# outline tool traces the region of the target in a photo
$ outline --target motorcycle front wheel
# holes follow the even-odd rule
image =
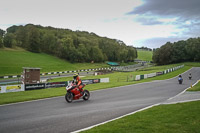
[[[84,94],[83,98],[85,101],[89,99],[90,98],[90,94],[88,90],[84,90]]]
[[[73,94],[71,92],[67,92],[65,96],[66,101],[69,103],[71,103],[73,100]]]

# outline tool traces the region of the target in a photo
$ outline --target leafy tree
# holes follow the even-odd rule
[[[29,34],[29,45],[28,49],[32,52],[34,52],[39,53],[40,51],[40,36],[39,38],[40,34],[39,31],[35,28],[34,27],[30,29]]]
[[[3,36],[5,33],[5,31],[1,29],[0,30],[0,48],[4,47],[3,46]]]
[[[88,51],[85,46],[84,44],[79,44],[79,45],[78,49],[77,49],[79,53],[79,58],[80,56],[79,61],[80,62],[84,62],[89,61],[89,56]]]
[[[15,32],[16,36],[17,45],[20,47],[22,47],[26,49],[28,49],[28,38],[29,40],[28,35],[28,31],[25,27],[21,26],[22,27],[18,28],[19,29]]]
[[[4,47],[3,46],[3,38],[4,37],[0,36],[0,48]]]
[[[174,63],[182,62],[187,61],[200,61],[200,38],[191,38],[185,41],[180,41],[172,43],[169,42],[159,48],[155,50],[154,49],[153,56],[153,61],[159,65]]]
[[[51,32],[45,32],[43,35],[42,39],[41,40],[41,50],[46,53],[50,54],[54,54],[53,50],[55,50],[57,42],[57,40],[56,36],[53,36],[55,35]]]
[[[90,57],[90,61],[101,62],[104,60],[103,57],[103,55],[101,51],[98,47],[91,47],[90,51],[89,52]]]
[[[39,25],[28,24],[24,26],[13,26],[8,28],[7,31],[8,37],[7,35],[6,39],[8,46],[12,46],[11,44],[24,48],[32,52],[43,52],[49,54],[68,60],[72,62],[88,62],[92,61],[98,62],[102,62],[106,60],[120,62],[125,61],[132,60],[137,57],[137,50],[133,47],[126,46],[125,43],[119,40],[106,38],[107,37],[101,37],[93,33],[82,31],[74,31],[67,29],[62,29],[50,27],[43,27]]]
[[[153,62],[159,64],[159,60],[160,48],[155,49],[153,50],[153,54],[152,58]]]
[[[10,33],[8,33],[4,36],[3,43],[5,47],[7,47],[11,48],[15,46],[16,44],[16,42],[14,34]]]
[[[3,36],[5,33],[5,31],[1,29],[0,30],[0,37],[4,37]]]

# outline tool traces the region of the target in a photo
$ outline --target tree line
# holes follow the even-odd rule
[[[143,47],[136,47],[137,50],[141,50],[152,51],[152,49],[147,47],[141,46]]]
[[[73,62],[92,62],[90,61],[98,62],[109,61],[124,62],[133,61],[137,56],[137,52],[135,48],[131,46],[126,46],[126,44],[120,40],[105,38],[107,37],[101,37],[95,34],[96,33],[91,33],[83,31],[74,31],[67,29],[56,28],[50,27],[45,27],[38,25],[28,24],[24,26],[13,26],[9,27],[6,31],[0,30],[0,47],[9,47],[11,48],[16,46],[21,47],[29,51],[37,53],[41,52],[53,55],[67,60]]]
[[[176,63],[189,61],[191,62],[196,61],[200,61],[200,39],[199,37],[197,38],[191,38],[185,41],[180,41],[172,43],[168,42],[164,45],[159,48],[155,49],[153,53],[153,62],[159,65],[162,65]]]

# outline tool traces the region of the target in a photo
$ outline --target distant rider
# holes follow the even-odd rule
[[[189,77],[190,81],[191,80],[192,76],[190,72]]]
[[[180,74],[178,80],[182,80],[182,76]]]
[[[79,76],[77,75],[79,74],[74,74],[73,78],[74,80],[73,81],[77,86],[81,93],[82,95],[84,85],[81,80]]]

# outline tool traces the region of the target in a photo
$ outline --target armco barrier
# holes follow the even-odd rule
[[[101,78],[100,81],[100,83],[108,83],[109,82],[109,78]]]
[[[184,67],[184,65],[180,65],[182,66],[179,66],[172,68],[162,71],[154,73],[147,74],[141,75],[136,75],[135,80],[138,81],[139,80],[148,78],[161,75],[166,74],[170,72],[172,72],[183,67]]]
[[[12,85],[0,86],[1,90],[0,88],[0,93],[14,92],[23,91],[24,91],[24,85],[23,84],[19,84],[17,85]],[[12,89],[7,89],[10,88]]]
[[[151,74],[147,74],[147,78],[154,77],[156,76],[156,73],[149,73]]]
[[[144,79],[148,78],[147,77],[147,74],[144,74]]]
[[[60,87],[64,87],[71,83],[73,81],[65,81],[61,82],[51,82],[47,83],[31,84],[26,84],[25,86],[25,90],[31,90],[40,89],[53,88]],[[91,79],[83,80],[81,81],[85,84],[91,84],[103,82],[109,82],[109,78],[103,78],[101,79]]]
[[[30,90],[44,89],[45,87],[45,83],[41,83],[37,84],[26,84],[24,85],[25,91]]]
[[[135,79],[136,81],[140,80],[140,75],[136,75]]]
[[[20,84],[21,88],[16,90],[17,91],[26,91],[30,90],[45,89],[49,88],[64,87],[66,86],[71,82],[73,81],[64,81],[62,82],[50,82],[46,83],[30,84],[24,84],[26,85],[22,84],[21,85]],[[100,79],[92,79],[82,80],[83,83],[86,84],[103,83],[105,83],[109,82],[109,78],[102,78]],[[9,86],[18,86],[16,85],[8,85],[6,86],[0,86],[1,87],[0,92],[1,93],[11,92],[15,92],[15,90],[14,89],[10,90],[5,89]]]
[[[109,67],[107,68],[102,68],[88,69],[79,70],[69,71],[55,72],[42,73],[39,75],[44,75],[42,76],[46,75],[61,74],[72,73],[85,72],[83,71],[87,72],[90,71],[105,70],[110,70],[116,68],[114,67]],[[0,80],[2,78],[6,79],[9,78],[18,78],[23,76],[21,75],[15,75],[13,76],[0,76]]]
[[[140,75],[140,79],[144,79],[144,75]]]

